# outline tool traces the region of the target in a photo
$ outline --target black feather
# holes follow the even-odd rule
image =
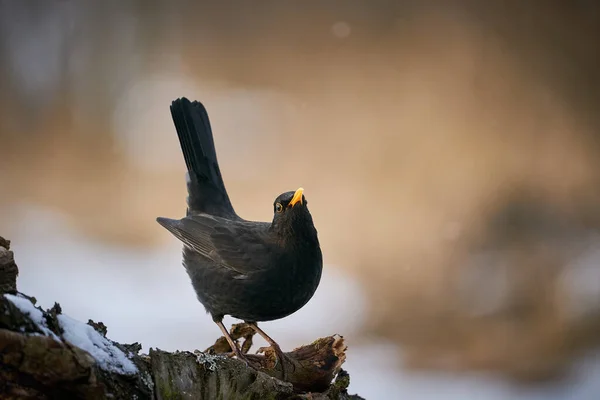
[[[208,115],[203,105],[197,101],[191,102],[184,97],[172,102],[170,109],[173,121],[175,125],[189,175],[188,190],[188,213],[192,214],[204,212],[210,214],[233,218],[237,217],[229,198],[222,178],[217,159],[213,136]]]

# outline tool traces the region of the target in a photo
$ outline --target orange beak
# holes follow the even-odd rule
[[[289,202],[288,207],[293,207],[298,203],[302,204],[302,200],[304,188],[300,188],[298,189],[297,189],[291,201]]]

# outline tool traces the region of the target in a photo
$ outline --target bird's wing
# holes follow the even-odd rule
[[[205,214],[199,214],[186,217],[180,220],[176,220],[165,218],[158,218],[157,221],[188,247],[218,264],[239,274],[239,279],[243,279],[246,275],[266,268],[277,247],[269,240],[268,231],[268,223],[251,222],[240,220],[230,220]]]

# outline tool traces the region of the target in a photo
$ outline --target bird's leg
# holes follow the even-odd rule
[[[284,360],[285,356],[280,347],[276,342],[261,329],[258,326],[256,322],[247,322],[247,324],[251,326],[258,334],[264,338],[267,342],[274,350],[276,354],[277,358],[281,364],[283,379],[284,381],[286,378],[286,373]]]
[[[231,337],[228,331],[221,321],[216,321],[214,322],[218,325],[229,344],[232,350],[235,354],[237,358],[249,365],[249,363],[247,359],[243,353],[241,352],[236,343]]]

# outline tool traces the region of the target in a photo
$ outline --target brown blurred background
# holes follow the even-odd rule
[[[575,360],[600,343],[600,116],[600,6],[592,1],[280,1],[247,2],[137,1],[0,1],[0,227],[19,224],[14,204],[38,204],[67,215],[74,230],[96,241],[149,249],[172,240],[154,223],[155,216],[183,216],[185,195],[184,167],[168,111],[170,100],[183,95],[204,102],[211,116],[223,175],[237,211],[246,218],[268,220],[275,195],[303,185],[318,228],[327,263],[358,279],[368,295],[368,319],[362,335],[386,338],[406,351],[405,365],[412,368],[493,371],[522,383],[556,378]],[[331,301],[344,302],[331,292]]]

